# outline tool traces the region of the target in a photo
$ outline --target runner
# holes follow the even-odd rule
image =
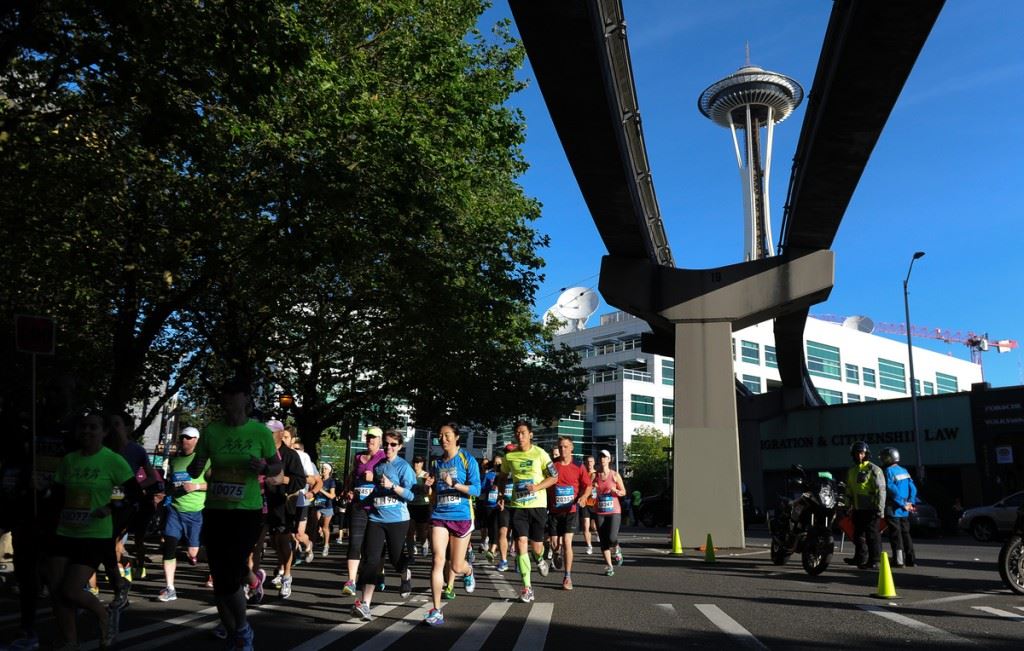
[[[593,552],[592,541],[592,527],[594,526],[593,513],[596,502],[596,486],[594,486],[594,481],[596,474],[596,467],[595,458],[591,455],[584,456],[584,472],[590,477],[591,489],[590,494],[588,495],[584,505],[579,508],[579,517],[584,537],[584,541],[586,545],[586,554],[591,556]]]
[[[247,384],[236,380],[225,384],[221,390],[225,420],[209,424],[199,439],[193,460],[186,470],[192,478],[201,476],[209,460],[208,489],[204,511],[204,541],[214,585],[215,602],[225,633],[233,648],[249,651],[253,648],[253,631],[246,618],[246,601],[242,586],[246,582],[251,590],[261,591],[265,574],[261,569],[254,572],[249,569],[248,560],[261,530],[263,502],[258,479],[258,475],[276,476],[283,467],[275,452],[274,437],[264,424],[248,418],[249,389]]]
[[[513,495],[513,485],[508,470],[509,463],[503,462],[501,472],[497,474],[496,479],[497,484],[500,489],[499,495],[497,523],[498,531],[498,551],[499,561],[495,569],[499,572],[504,572],[508,570],[508,562],[511,533],[511,506]],[[506,455],[517,448],[514,444],[509,444],[505,449]]]
[[[549,572],[548,562],[543,558],[544,548],[544,535],[547,512],[547,498],[546,489],[556,483],[558,474],[548,454],[538,447],[532,446],[533,428],[527,421],[518,421],[514,427],[519,449],[506,455],[509,479],[513,486],[513,498],[511,502],[511,525],[517,548],[517,562],[523,585],[519,600],[525,603],[534,601],[534,594],[531,584],[531,565],[529,552],[531,547],[541,576],[547,576]]]
[[[480,495],[480,477],[478,463],[458,446],[461,436],[455,423],[449,422],[438,428],[438,438],[443,451],[442,457],[434,461],[431,475],[426,481],[426,486],[434,488],[434,503],[431,518],[431,545],[433,552],[433,562],[431,576],[433,607],[424,620],[429,625],[436,626],[444,623],[441,607],[441,598],[454,599],[454,590],[450,587],[443,590],[446,558],[450,558],[450,573],[463,575],[464,587],[467,593],[475,591],[475,580],[471,563],[466,563],[466,554],[471,541],[473,526],[473,498]]]
[[[554,495],[550,508],[554,523],[554,532],[556,537],[555,568],[562,564],[564,571],[563,590],[573,590],[571,573],[574,557],[572,545],[573,537],[578,525],[577,507],[585,504],[590,492],[591,484],[588,473],[573,462],[573,441],[570,437],[560,436],[558,446],[560,454],[555,466],[558,472],[558,479],[553,489]]]
[[[295,566],[302,562],[311,563],[314,557],[313,543],[306,531],[310,508],[316,495],[322,486],[322,481],[320,475],[308,454],[304,450],[304,446],[291,430],[286,428],[284,436],[284,443],[290,447],[299,456],[301,464],[306,475],[306,482],[302,489],[293,493],[295,502],[294,510],[295,524],[294,538],[296,550]]]
[[[620,498],[627,494],[621,476],[611,468],[611,454],[607,449],[600,452],[600,464],[595,480],[597,492],[597,504],[596,509],[601,549],[606,565],[605,576],[614,576],[613,562],[620,567],[623,562],[623,558],[617,542],[621,519],[621,509]]]
[[[492,459],[490,467],[482,480],[481,489],[482,500],[486,506],[486,525],[488,544],[485,553],[488,562],[493,563],[500,549],[499,536],[503,534],[500,530],[500,516],[503,511],[499,507],[499,499],[504,486],[498,482],[502,471],[503,457],[499,454],[495,454]],[[507,554],[507,539],[505,545],[505,554],[500,557],[504,559]],[[507,538],[507,525],[504,534]]]
[[[159,594],[158,601],[167,602],[177,599],[174,582],[176,567],[176,550],[180,539],[186,540],[188,547],[188,557],[191,565],[195,565],[199,548],[207,486],[204,474],[209,468],[209,462],[197,477],[190,476],[187,470],[194,457],[200,433],[195,427],[186,427],[180,432],[178,453],[169,460],[169,478],[168,487],[171,494],[171,503],[167,506],[163,535],[163,563],[165,578],[165,587]]]
[[[418,483],[414,489],[415,496],[408,506],[412,522],[407,535],[407,553],[412,557],[421,552],[425,555],[428,549],[430,533],[430,507],[431,489],[425,485],[429,474],[424,468],[425,462],[424,456],[416,455],[413,460],[413,469]]]
[[[314,500],[314,506],[317,512],[319,530],[323,544],[322,557],[328,557],[330,542],[330,523],[334,515],[334,501],[336,497],[336,481],[332,476],[333,468],[330,463],[324,462],[321,465],[321,474],[322,486]]]
[[[267,502],[267,524],[272,546],[276,552],[278,563],[282,573],[279,588],[279,596],[284,599],[290,598],[292,589],[293,541],[298,525],[300,515],[295,507],[296,501],[293,495],[306,490],[307,473],[298,454],[288,446],[292,435],[279,420],[271,420],[266,425],[272,431],[278,457],[283,467],[279,473],[267,476],[265,483],[265,490]]]
[[[356,582],[358,575],[369,511],[373,508],[372,495],[374,491],[374,469],[386,456],[381,447],[382,430],[378,427],[372,426],[365,431],[366,452],[357,456],[354,463],[355,467],[348,488],[350,502],[347,508],[347,517],[349,521],[349,537],[347,553],[347,567],[348,577],[342,589],[342,595],[354,596],[356,592]]]
[[[102,445],[106,431],[103,416],[92,413],[79,418],[76,429],[81,448],[63,458],[54,476],[54,491],[61,505],[55,550],[50,569],[54,611],[65,649],[77,649],[78,640],[76,608],[88,611],[96,616],[101,629],[100,648],[110,648],[117,633],[119,610],[115,602],[106,608],[90,591],[82,589],[103,562],[113,555],[113,533],[111,497],[115,486],[122,488],[129,497],[137,498],[141,491],[130,467],[121,456]]]
[[[375,588],[375,582],[382,565],[383,553],[386,545],[392,567],[398,572],[401,579],[400,593],[403,598],[411,594],[411,573],[409,569],[409,558],[405,551],[405,540],[409,524],[409,515],[407,504],[414,496],[413,488],[417,483],[412,467],[398,455],[404,441],[400,432],[389,430],[384,436],[386,459],[374,467],[373,476],[372,509],[369,513],[365,534],[365,552],[360,580],[362,584],[362,597],[353,604],[352,615],[367,621],[372,621],[371,603]]]

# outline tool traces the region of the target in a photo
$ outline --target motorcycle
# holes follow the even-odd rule
[[[835,546],[832,531],[837,512],[841,506],[845,487],[844,483],[835,481],[829,476],[816,476],[808,480],[802,467],[794,466],[791,471],[790,486],[801,491],[793,500],[781,495],[779,507],[769,521],[771,537],[770,558],[775,565],[783,565],[793,553],[800,553],[804,570],[810,575],[818,575],[828,568]]]
[[[1024,505],[1018,508],[1015,524],[1008,539],[1001,548],[998,560],[998,567],[1000,575],[1004,582],[1014,593],[1024,595]]]

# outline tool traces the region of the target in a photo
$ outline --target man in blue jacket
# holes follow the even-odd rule
[[[899,465],[899,451],[895,448],[886,448],[881,455],[881,460],[885,470],[887,489],[886,517],[888,521],[888,531],[894,559],[893,567],[915,566],[915,555],[910,532],[909,514],[914,511],[917,500],[917,490],[909,472]]]

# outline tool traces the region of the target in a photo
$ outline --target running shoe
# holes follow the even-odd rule
[[[431,626],[438,626],[444,624],[444,617],[439,609],[431,609],[427,615],[424,619],[424,623]]]
[[[205,586],[212,589],[214,586],[214,582],[212,576],[213,575],[208,575],[208,577],[206,581]]]
[[[356,585],[354,581],[350,580],[344,583],[342,590],[342,596],[356,596]]]
[[[322,557],[327,557],[329,553],[329,543],[325,543],[321,554]]]
[[[221,640],[227,640],[227,633],[226,629],[224,625],[219,623],[214,628],[212,631],[213,636]]]
[[[123,610],[130,605],[129,598],[129,594],[131,583],[125,580],[116,591],[111,605],[119,610]]]
[[[475,563],[476,555],[474,551],[470,545],[467,549],[466,559],[469,565],[473,565]]]
[[[410,596],[412,591],[411,581],[407,579],[402,579],[400,587],[400,595],[402,598],[406,598]]]
[[[616,566],[622,567],[624,560],[623,556],[619,550],[613,556],[613,560]]]
[[[244,629],[242,629],[236,632],[232,648],[238,651],[253,651],[254,636],[254,632],[251,626],[247,623]]]
[[[586,549],[586,554],[588,555],[592,555],[593,553],[593,547],[590,545],[588,545]]]
[[[280,589],[283,579],[283,574],[277,574],[272,581],[272,585],[277,588]]]
[[[295,550],[294,555],[292,566],[295,567],[302,565],[304,563],[305,553],[299,550]]]
[[[285,576],[282,581],[282,585],[280,589],[280,598],[286,599],[290,597],[292,593],[292,576]]]
[[[122,578],[128,581],[131,581],[133,577],[132,574],[132,567],[130,562],[125,562],[119,569],[120,574]]]
[[[256,581],[255,585],[250,585],[250,599],[251,603],[257,604],[261,603],[264,597],[264,583],[266,579],[266,572],[261,569],[255,570]]]
[[[550,568],[549,562],[542,558],[537,563],[538,570],[541,575],[545,577],[549,574]]]
[[[573,590],[573,584],[570,576],[565,576],[562,584],[563,590],[569,591]]]
[[[479,548],[480,553],[485,553],[488,551],[489,545],[489,539],[485,538],[483,542],[481,544]]]
[[[554,553],[553,549],[551,547],[547,547],[544,557],[544,558],[550,562],[552,560]]]
[[[509,568],[508,564],[506,560],[501,560],[496,567],[496,571],[501,572],[506,572]]]
[[[464,575],[463,579],[465,592],[470,594],[474,592],[476,586],[475,583],[475,578],[473,573],[469,573],[471,574]]]
[[[525,587],[521,589],[520,597],[520,601],[524,603],[534,602],[534,593],[532,588]]]
[[[83,588],[83,591],[91,593],[94,596],[98,597],[100,591],[98,587],[87,583]]]
[[[562,569],[562,555],[558,552],[554,552],[552,559],[552,565],[554,569],[558,570]]]
[[[305,557],[305,563],[310,565],[313,561],[315,556],[312,544],[308,548]]]
[[[11,644],[6,648],[10,651],[38,651],[39,647],[39,638],[34,634],[28,634],[11,642]]]
[[[372,621],[373,618],[369,606],[357,599],[353,604],[351,616],[360,618],[366,621]]]
[[[385,579],[383,573],[379,578],[376,586],[376,590],[380,592],[386,591],[386,584]]]
[[[610,577],[614,576],[615,572],[613,567],[611,566],[607,566],[605,571],[605,575],[609,577]]]
[[[168,602],[173,601],[177,599],[176,590],[172,587],[166,587],[162,590],[161,590],[158,596],[158,600],[161,602]]]
[[[495,554],[491,551],[487,549],[484,553],[488,563],[493,563],[495,558]]]
[[[453,600],[457,597],[454,589],[449,589],[446,585],[442,590],[442,599],[448,601]]]
[[[195,566],[198,564],[198,560],[196,556],[190,556],[189,555],[188,560],[190,566]]]
[[[147,571],[145,565],[141,564],[138,566],[133,566],[131,570],[131,576],[132,580],[141,580],[147,578]]]
[[[430,552],[430,547],[429,542],[425,541],[422,545],[422,553],[424,556],[428,556]]]

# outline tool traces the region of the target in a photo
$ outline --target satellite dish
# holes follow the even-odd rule
[[[584,327],[588,318],[596,312],[598,305],[598,296],[594,290],[584,287],[570,287],[561,293],[553,309],[558,315],[576,324],[578,329]]]
[[[556,310],[557,306],[553,306],[544,313],[542,319],[542,323],[546,326],[555,328],[554,332],[556,335],[565,334],[569,332],[575,331],[576,321],[567,321],[565,318],[558,315]]]
[[[866,316],[851,316],[844,319],[842,326],[866,333],[872,333],[874,329],[874,325],[873,320]]]

